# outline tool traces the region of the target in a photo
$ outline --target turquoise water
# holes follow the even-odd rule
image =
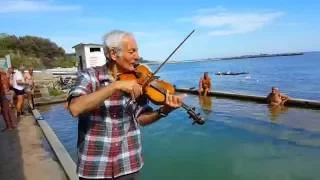
[[[186,104],[195,106],[207,122],[204,126],[191,125],[191,121],[183,110],[179,109],[166,118],[154,124],[143,128],[143,146],[145,165],[142,171],[142,180],[157,179],[168,179],[172,180],[197,179],[209,180],[214,179],[242,180],[260,179],[264,180],[275,179],[295,180],[306,179],[319,179],[320,175],[319,169],[320,165],[320,111],[295,108],[269,109],[267,105],[225,99],[209,98],[204,99],[188,94],[185,98]],[[267,59],[258,59],[194,63],[176,64],[168,64],[160,74],[162,78],[174,83],[179,87],[189,87],[196,86],[199,75],[204,71],[208,71],[212,74],[219,71],[247,71],[251,73],[247,75],[228,77],[219,77],[213,76],[214,88],[219,90],[265,95],[273,84],[278,86],[287,94],[294,97],[320,100],[318,79],[320,72],[315,69],[319,63],[319,54],[308,54],[303,56],[285,57],[279,57]],[[40,109],[46,119],[73,158],[76,156],[76,142],[77,120],[73,119],[64,108],[62,104],[44,107]]]
[[[174,116],[148,127],[144,129],[145,153],[146,165],[143,170],[145,179],[253,179],[317,179],[320,174],[317,167],[320,165],[320,154],[319,150],[320,146],[320,113],[315,111],[296,109],[291,108],[281,114],[277,118],[272,118],[271,112],[264,105],[239,102],[230,102],[226,100],[218,99],[212,99],[212,112],[202,112],[207,120],[206,126],[191,126],[183,112],[175,113]],[[187,97],[190,103],[196,101],[197,97]]]

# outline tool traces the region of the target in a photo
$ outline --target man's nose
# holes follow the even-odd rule
[[[135,60],[138,60],[142,57],[140,57],[138,52],[135,53],[135,58],[134,56]]]

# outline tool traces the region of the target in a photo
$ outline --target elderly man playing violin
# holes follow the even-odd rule
[[[100,67],[90,68],[80,74],[75,85],[70,91],[68,97],[68,108],[73,117],[79,117],[78,134],[78,153],[77,172],[80,179],[115,179],[119,180],[126,179],[138,179],[140,170],[144,164],[141,151],[142,150],[140,126],[148,125],[155,122],[169,113],[173,110],[182,106],[184,100],[179,96],[171,95],[167,93],[164,105],[154,111],[148,104],[149,101],[143,93],[142,87],[138,84],[136,80],[118,80],[118,75],[126,73],[134,72],[140,58],[135,38],[131,33],[117,30],[113,30],[104,36],[104,47],[107,63]]]

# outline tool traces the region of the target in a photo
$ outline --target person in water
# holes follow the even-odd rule
[[[272,87],[271,92],[267,97],[267,101],[269,105],[274,106],[284,105],[285,103],[289,98],[288,96],[281,94],[279,88],[275,87]]]
[[[271,121],[273,122],[277,122],[277,120],[281,114],[288,112],[288,107],[283,106],[279,105],[270,105],[269,107],[268,105],[269,112],[269,116]]]
[[[137,180],[139,177],[139,172],[143,165],[141,136],[140,127],[151,124],[166,116],[171,111],[182,106],[183,100],[181,96],[177,96],[167,93],[165,104],[155,111],[148,103],[149,101],[143,93],[142,88],[135,80],[121,81],[116,80],[119,74],[135,71],[136,65],[140,58],[136,41],[134,37],[131,33],[117,30],[113,30],[104,37],[104,47],[107,63],[100,67],[90,68],[80,73],[76,83],[70,90],[68,98],[68,107],[72,115],[79,117],[78,132],[78,155],[77,172],[80,179],[96,179]]]
[[[208,72],[205,72],[203,76],[203,77],[200,78],[199,85],[199,93],[200,97],[202,95],[207,96],[208,92],[210,91],[212,86],[211,83],[211,79],[209,75],[208,76]]]

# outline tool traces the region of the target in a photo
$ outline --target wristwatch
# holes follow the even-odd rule
[[[168,116],[168,114],[164,112],[163,113],[163,108],[159,108],[157,111],[161,118],[164,117]]]

